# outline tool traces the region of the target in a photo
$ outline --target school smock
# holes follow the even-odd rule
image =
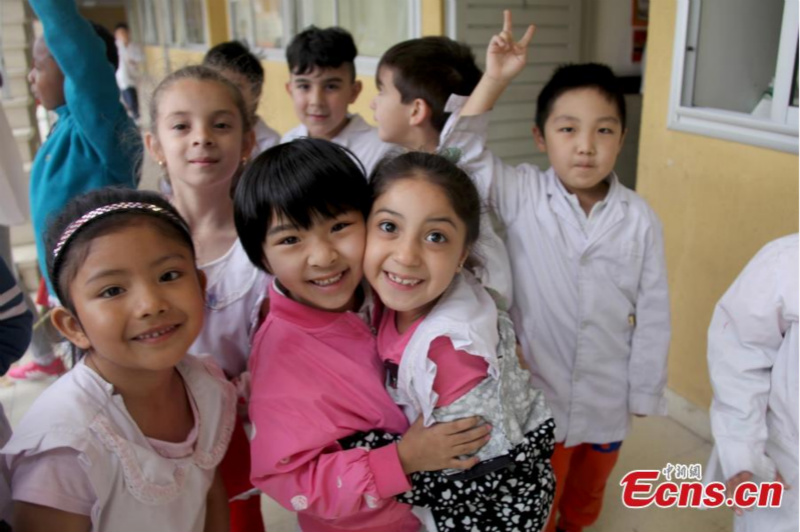
[[[64,74],[64,94],[66,103],[55,110],[58,118],[48,137],[35,156],[30,176],[30,205],[39,266],[51,294],[55,294],[50,284],[46,266],[45,236],[49,219],[57,215],[72,198],[95,189],[113,185],[135,188],[138,180],[138,169],[142,156],[141,135],[121,102],[113,67],[106,58],[105,43],[96,33],[90,23],[80,15],[75,3],[61,0],[30,0],[30,4],[43,25],[45,41],[52,56]]]
[[[498,221],[494,207],[485,191],[479,187],[479,192],[485,208],[481,213],[480,222],[480,238],[473,248],[481,265],[475,269],[478,277],[485,286],[493,290],[502,297],[503,308],[509,308],[513,301],[513,277],[507,247],[500,235],[503,231],[503,227],[496,227]],[[461,131],[454,135],[459,119],[460,112],[468,98],[454,94],[449,97],[444,110],[450,114],[440,135],[440,144],[436,152],[446,157],[463,169],[468,170],[461,162],[462,152],[460,145],[468,134]],[[481,136],[483,140],[485,145],[485,136]]]
[[[343,450],[338,440],[356,433],[378,429],[397,434],[403,434],[409,427],[405,417],[384,389],[383,367],[377,355],[375,340],[370,326],[355,312],[328,312],[297,303],[280,292],[273,283],[270,289],[270,313],[256,335],[250,360],[252,388],[249,410],[253,433],[251,444],[253,484],[286,508],[298,512],[298,523],[304,532],[366,531],[373,532],[409,532],[419,530],[420,525],[408,506],[395,501],[392,497],[411,488],[402,469],[395,444],[370,451],[360,448]]]
[[[229,378],[237,377],[247,370],[247,361],[250,355],[251,341],[258,325],[261,306],[266,296],[271,277],[251,263],[238,237],[229,250],[222,256],[198,267],[206,276],[206,292],[204,308],[204,325],[196,340],[189,348],[189,353],[196,355],[210,354]]]
[[[449,142],[460,150],[460,163],[485,196],[489,197],[507,232],[506,238],[514,280],[514,298],[511,315],[536,388],[543,390],[556,422],[556,440],[569,447],[582,443],[608,443],[623,440],[628,433],[631,414],[662,415],[666,413],[665,387],[670,330],[670,313],[661,223],[642,197],[620,184],[614,172],[608,177],[609,189],[602,206],[593,211],[584,230],[573,206],[577,198],[567,193],[552,168],[544,172],[530,164],[507,166],[486,148],[487,114],[471,117],[459,117]]]
[[[207,494],[214,478],[215,469],[226,451],[234,424],[235,408],[235,392],[212,363],[186,356],[176,367],[197,410],[197,440],[193,454],[183,458],[167,458],[158,454],[127,411],[122,397],[114,392],[113,386],[82,362],[59,379],[40,395],[18,425],[11,439],[2,450],[7,468],[13,472],[16,458],[26,458],[62,448],[79,451],[78,459],[90,482],[97,499],[91,511],[92,530],[107,532],[162,532],[167,530],[203,532],[205,523]]]
[[[709,374],[714,392],[710,413],[715,448],[705,476],[723,482],[742,471],[752,471],[755,483],[775,480],[777,471],[792,489],[784,491],[781,508],[754,508],[735,518],[735,530],[752,532],[773,531],[796,531],[798,527],[798,406],[800,402],[798,391],[799,351],[798,340],[798,234],[793,234],[770,242],[756,254],[716,305],[708,333],[708,354]]]
[[[252,159],[256,157],[268,149],[280,143],[281,141],[281,137],[279,133],[267,125],[262,118],[257,117],[257,121],[253,127],[256,142],[252,150],[250,157]]]
[[[348,123],[337,136],[330,140],[353,152],[365,168],[366,176],[370,176],[378,162],[393,150],[402,151],[399,147],[380,140],[377,129],[369,124],[358,114],[350,114]],[[298,138],[308,136],[308,130],[305,125],[301,124],[282,136],[281,143],[289,142]]]

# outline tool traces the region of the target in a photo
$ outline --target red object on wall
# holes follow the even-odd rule
[[[647,29],[634,29],[632,37],[632,62],[637,63],[641,63],[643,53],[647,38]]]

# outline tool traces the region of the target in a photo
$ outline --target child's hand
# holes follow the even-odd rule
[[[491,428],[488,424],[476,426],[481,419],[477,416],[444,423],[437,423],[429,427],[424,427],[421,415],[411,426],[398,444],[398,453],[405,473],[409,474],[419,471],[435,471],[449,468],[458,469],[469,469],[479,462],[477,456],[459,460],[459,456],[473,454],[488,441]]]
[[[743,483],[752,481],[753,473],[744,469],[733,476],[726,481],[727,493],[729,499],[736,500],[734,496],[739,485]],[[790,486],[786,484],[783,478],[779,472],[776,472],[775,481],[784,485],[784,489],[789,490]],[[733,509],[736,515],[739,516],[743,515],[743,508],[734,505]],[[750,511],[755,507],[750,507],[746,509]]]
[[[487,51],[485,76],[502,83],[508,83],[521,72],[527,62],[527,48],[535,32],[535,25],[530,25],[520,41],[514,42],[512,31],[512,18],[510,10],[503,10],[504,17],[503,30],[498,34],[494,35],[490,41]]]

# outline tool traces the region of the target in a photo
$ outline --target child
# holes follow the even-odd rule
[[[438,151],[454,159],[458,159],[458,150],[453,150],[449,139],[453,122],[449,118],[452,107],[460,101],[456,96],[450,101],[451,95],[469,96],[481,78],[481,72],[469,47],[445,37],[425,37],[401,42],[388,50],[380,59],[377,75],[378,94],[371,103],[381,140],[398,144],[408,149],[432,153]],[[482,215],[481,224],[482,241],[475,252],[486,264],[475,272],[484,285],[496,291],[503,299],[501,306],[506,307],[512,302],[512,282],[507,250],[492,224],[490,213]],[[533,34],[533,27],[530,27],[518,46],[524,51]]]
[[[506,229],[514,280],[514,306],[511,313],[535,387],[543,390],[556,420],[556,445],[552,462],[558,485],[548,531],[556,530],[556,512],[560,513],[557,527],[575,532],[594,522],[600,513],[604,488],[629,428],[631,415],[664,415],[667,409],[664,394],[670,333],[669,305],[661,223],[644,200],[620,184],[613,168],[625,135],[625,102],[618,80],[607,67],[593,64],[560,67],[539,94],[534,137],[540,149],[546,151],[552,166],[545,172],[532,165],[507,166],[485,148],[487,116],[469,117],[487,110],[522,66],[508,65],[509,39],[502,39],[488,48],[486,74],[464,107],[452,133],[451,142],[462,149],[461,164],[490,199]],[[510,14],[503,33],[510,38]]]
[[[295,112],[301,124],[284,135],[281,141],[287,142],[300,137],[320,138],[332,141],[351,150],[365,167],[368,176],[377,163],[392,147],[379,139],[375,128],[371,127],[357,114],[348,114],[348,106],[356,101],[362,89],[362,83],[356,79],[355,64],[357,49],[350,33],[339,27],[321,29],[311,26],[294,37],[286,52],[290,75],[286,88],[293,101]]]
[[[87,191],[109,185],[117,185],[135,188],[137,180],[137,167],[141,157],[142,149],[139,133],[122,104],[114,73],[118,60],[115,42],[109,32],[100,26],[91,24],[80,15],[75,3],[58,0],[29,0],[44,29],[44,38],[37,39],[33,48],[33,67],[28,77],[33,95],[43,107],[57,113],[58,118],[49,136],[36,154],[30,174],[30,206],[39,266],[50,294],[54,294],[52,284],[47,280],[43,237],[49,217],[61,211],[70,199]],[[50,353],[47,359],[36,360],[11,370],[9,375],[21,379],[41,374],[56,375],[65,370],[61,360]]]
[[[237,236],[233,218],[232,185],[251,153],[254,141],[247,110],[241,92],[217,71],[203,66],[189,66],[176,71],[165,78],[154,91],[150,106],[151,130],[144,136],[148,151],[169,176],[173,192],[172,202],[188,223],[196,246],[198,267],[206,276],[205,325],[188,352],[195,355],[211,354],[227,376],[239,384],[246,402],[246,372],[251,340],[262,313],[266,311],[267,275],[251,265]],[[248,442],[241,423],[237,423],[229,453],[220,468],[230,496],[237,497],[250,490]],[[232,529],[254,531],[263,529],[258,496],[233,502],[231,511]]]
[[[23,356],[31,340],[33,316],[32,312],[28,309],[22,293],[14,277],[1,256],[0,259],[0,375],[4,375],[8,369],[11,363]],[[8,509],[11,502],[11,494],[7,479],[0,474],[0,531],[6,532],[11,530],[7,522],[9,515]],[[5,445],[10,438],[12,433],[11,426],[4,412],[2,404],[0,404],[0,446]],[[0,108],[0,118],[2,118],[2,108]]]
[[[719,469],[731,492],[742,482],[769,482],[776,480],[786,483],[782,502],[779,508],[753,508],[743,512],[737,508],[734,530],[748,532],[786,532],[798,530],[798,403],[798,234],[793,234],[776,240],[767,245],[753,258],[716,306],[708,334],[708,365],[714,396],[711,406],[711,422],[716,446],[706,477],[713,477]]]
[[[255,337],[250,364],[253,387],[251,399],[253,483],[285,507],[296,511],[303,532],[329,532],[350,530],[394,532],[419,530],[419,523],[409,507],[390,498],[409,489],[407,474],[425,469],[469,468],[476,460],[452,458],[475,450],[486,442],[487,426],[467,430],[477,422],[475,418],[423,429],[419,422],[408,429],[408,422],[383,388],[383,371],[371,329],[371,297],[361,278],[365,238],[365,216],[370,206],[370,193],[362,171],[345,148],[321,139],[300,139],[274,147],[257,158],[242,178],[235,197],[237,230],[252,262],[276,276],[270,288],[271,311]],[[401,442],[371,452],[361,448],[343,450],[341,439],[377,428],[393,434],[406,433]]]
[[[244,98],[252,128],[255,134],[255,144],[250,155],[252,159],[264,151],[280,142],[280,135],[272,129],[257,115],[257,111],[264,81],[264,70],[258,58],[244,45],[236,41],[232,41],[219,44],[211,48],[204,57],[203,64],[216,69],[225,77],[239,88]]]
[[[226,493],[215,470],[227,447],[235,418],[235,392],[214,365],[184,355],[202,327],[203,275],[197,271],[190,230],[175,209],[155,193],[105,188],[74,199],[50,225],[48,233],[48,271],[61,305],[51,315],[55,326],[83,356],[73,369],[40,394],[2,451],[11,482],[14,503],[14,530],[214,531],[227,529]]]
[[[539,531],[544,526],[553,500],[554,482],[549,460],[553,445],[553,421],[542,394],[528,387],[529,374],[518,366],[513,326],[506,313],[498,310],[490,294],[473,278],[466,265],[471,250],[480,235],[480,195],[467,175],[444,157],[414,151],[380,164],[371,181],[374,201],[368,224],[368,235],[364,263],[365,275],[385,306],[378,332],[378,352],[389,370],[389,391],[412,420],[421,414],[427,424],[477,414],[494,427],[491,441],[477,453],[482,462],[465,475],[437,475],[413,485],[422,492],[410,500],[432,508],[437,530],[494,531],[518,530]]]
[[[139,121],[139,102],[136,84],[139,76],[139,66],[143,59],[140,48],[130,41],[130,34],[128,24],[121,22],[115,26],[114,33],[119,59],[119,63],[116,73],[116,79],[126,108],[131,116],[135,121]]]

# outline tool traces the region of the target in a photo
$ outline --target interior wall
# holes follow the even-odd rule
[[[127,22],[127,14],[124,6],[94,6],[90,7],[84,6],[79,8],[79,12],[87,19],[103,26],[112,32],[118,22]]]

